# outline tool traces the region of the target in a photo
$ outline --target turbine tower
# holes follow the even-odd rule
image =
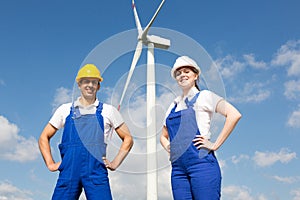
[[[156,169],[157,169],[156,146],[156,123],[155,100],[156,95],[155,86],[155,67],[154,48],[168,49],[170,45],[170,40],[153,35],[148,35],[149,30],[160,10],[165,1],[166,0],[162,0],[162,1],[151,19],[147,26],[143,30],[137,13],[137,12],[134,0],[132,0],[132,6],[136,25],[138,32],[138,40],[129,72],[119,104],[118,108],[119,110],[121,105],[129,83],[134,70],[139,59],[141,54],[143,45],[147,46],[147,200],[157,200],[157,174]]]

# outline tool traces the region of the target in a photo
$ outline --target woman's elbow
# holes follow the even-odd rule
[[[242,118],[242,114],[241,113],[237,111],[236,115],[235,113],[235,118],[237,122]]]
[[[131,149],[134,143],[133,137],[130,135],[128,136],[127,137],[127,142],[129,149]]]

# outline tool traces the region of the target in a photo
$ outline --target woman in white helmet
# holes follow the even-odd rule
[[[195,61],[187,56],[180,56],[175,62],[170,74],[177,82],[182,91],[182,95],[177,97],[171,104],[167,112],[165,121],[160,139],[162,145],[166,151],[170,153],[170,159],[172,166],[171,180],[173,196],[174,200],[216,200],[220,199],[221,193],[221,174],[219,165],[214,153],[214,151],[218,150],[228,137],[241,117],[240,112],[223,98],[208,90],[200,90],[197,84],[201,71],[199,67]],[[210,124],[212,116],[214,112],[220,113],[226,118],[224,126],[214,143],[210,139],[211,134],[210,129]]]

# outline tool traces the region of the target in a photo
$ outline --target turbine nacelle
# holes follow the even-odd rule
[[[144,37],[140,37],[139,35],[138,39],[139,43],[141,40],[143,44],[147,46],[149,43],[153,43],[155,48],[166,49],[168,49],[170,47],[170,43],[171,43],[169,39],[163,38],[159,36],[153,35],[147,35]]]
[[[152,35],[148,35],[147,38],[147,44],[149,43],[153,43],[155,48],[168,49],[170,46],[170,40],[165,38],[159,37],[161,36]]]
[[[144,29],[142,28],[136,8],[134,0],[132,0],[132,7],[135,21],[138,33],[138,37],[137,38],[138,42],[135,50],[133,58],[128,75],[121,98],[119,104],[118,109],[120,109],[120,106],[122,102],[129,83],[133,72],[135,68],[141,54],[142,50],[142,46],[144,45],[148,46],[150,43],[153,44],[154,48],[167,49],[170,47],[170,40],[154,35],[148,35],[148,33],[161,8],[165,1],[166,0],[162,0],[159,6],[151,19],[148,24]]]

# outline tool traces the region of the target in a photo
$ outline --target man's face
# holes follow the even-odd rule
[[[86,98],[95,98],[96,96],[97,91],[101,88],[100,87],[99,79],[95,78],[82,78],[78,83],[79,89],[81,90],[81,94]]]

